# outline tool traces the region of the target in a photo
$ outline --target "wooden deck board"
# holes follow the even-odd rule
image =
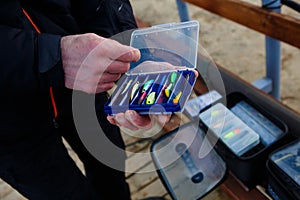
[[[2,198],[0,198],[2,200],[26,200],[26,198],[25,198],[16,191],[15,190],[11,190],[11,192],[9,194]]]
[[[143,188],[139,190],[139,192],[132,195],[132,200],[137,200],[142,199],[148,197],[152,197],[156,196],[161,197],[167,194],[167,192],[161,182],[160,179],[155,179],[152,183]]]
[[[144,198],[151,196],[164,196],[167,200],[171,200],[171,197],[170,197],[154,169],[154,165],[149,152],[151,141],[143,141],[145,142],[137,143],[129,147],[130,149],[126,163],[126,168],[129,172],[126,172],[127,181],[129,184],[132,197],[132,200],[136,200]],[[0,200],[27,200],[23,197],[16,191],[4,182],[0,180]],[[202,199],[207,200],[212,200],[210,199],[219,200],[232,200],[221,187],[218,187]],[[68,145],[66,142],[66,145],[72,158],[73,158],[80,169],[84,172],[82,163],[77,156]],[[124,140],[128,142],[133,142],[139,138],[131,139],[128,138]],[[145,153],[145,156],[141,158],[139,155],[134,153]],[[174,118],[175,125],[178,119]],[[171,127],[169,125],[167,129]]]
[[[132,176],[127,178],[127,182],[128,182],[130,186],[130,190],[132,195],[136,193],[138,193],[141,188],[145,187],[150,184],[155,180],[158,178],[156,173],[157,172],[153,171],[154,167],[153,163],[150,162],[147,166],[145,166],[143,170],[146,171],[142,173],[141,171],[136,173],[132,174]]]
[[[167,200],[171,200],[171,198],[164,187],[155,170],[150,154],[150,148],[151,140],[144,140],[146,141],[136,143],[128,147],[127,152],[128,157],[126,161],[126,179],[130,186],[131,196],[132,194],[132,200],[136,200],[144,198],[151,196],[164,196]],[[202,199],[207,200],[229,200],[236,199],[234,195],[228,195],[228,184],[237,187],[233,185],[232,180],[226,182],[217,188]],[[27,200],[23,197],[16,191],[0,179],[0,200]],[[70,155],[74,160],[80,169],[84,172],[83,164],[81,162],[78,158],[75,152],[65,143]],[[165,131],[173,130],[178,124],[180,120],[176,117],[172,117],[171,124],[164,127]],[[131,137],[124,135],[125,145],[139,140],[139,138],[135,137]],[[140,154],[135,153],[145,153],[141,158]],[[187,119],[183,116],[183,118],[186,123]],[[244,198],[238,197],[242,199],[248,199]],[[165,133],[159,133],[161,135]]]
[[[13,189],[14,188],[12,188],[2,180],[0,178],[0,200],[1,200],[3,199],[11,193],[12,193]]]

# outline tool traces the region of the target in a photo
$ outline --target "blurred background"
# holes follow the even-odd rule
[[[201,8],[188,4],[189,11],[191,20],[198,20],[200,24],[200,29],[199,40],[200,44],[208,53],[215,62],[228,69],[248,82],[252,82],[265,76],[265,48],[264,35],[229,20],[220,17]],[[288,44],[282,42],[281,47],[282,54],[281,55],[281,99],[284,104],[297,111],[300,112],[300,53],[299,49]],[[149,25],[154,25],[172,22],[180,22],[176,4],[176,0],[153,0],[149,1],[141,0],[131,0],[134,12],[137,18]],[[294,11],[286,6],[282,6],[282,13],[295,17],[300,19],[300,13]],[[261,6],[261,0],[245,0],[246,2]],[[300,0],[294,0],[299,3]]]

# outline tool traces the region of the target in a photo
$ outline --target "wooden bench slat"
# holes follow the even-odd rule
[[[290,16],[275,12],[269,11],[258,6],[245,2],[238,0],[183,0],[185,1],[228,19],[269,36],[276,39],[280,40],[294,46],[300,48],[300,20]]]

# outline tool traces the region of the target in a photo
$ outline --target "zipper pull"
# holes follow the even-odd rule
[[[52,118],[54,119],[52,120],[54,128],[57,129],[59,128],[59,125],[57,121],[56,122],[56,118]]]

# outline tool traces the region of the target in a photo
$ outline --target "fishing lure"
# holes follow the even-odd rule
[[[159,104],[163,103],[165,96],[163,92],[161,92],[157,99],[156,103]],[[168,87],[165,85],[164,84],[161,90],[164,91],[166,91],[164,90]]]
[[[166,97],[169,97],[171,92],[171,87],[172,89],[173,85],[174,84],[170,83],[165,90],[165,93]]]
[[[144,84],[141,92],[142,94],[138,102],[138,104],[141,104],[146,97],[147,95],[147,91],[151,86],[154,81],[152,78],[151,80],[149,80]]]
[[[180,98],[182,94],[182,91],[180,91],[173,100],[174,105],[175,104],[178,104]]]
[[[177,72],[172,72],[171,76],[170,77],[170,82],[174,84],[176,80],[178,75]]]
[[[133,99],[138,90],[140,83],[138,80],[133,86],[131,92],[131,101]]]
[[[123,91],[122,91],[121,95],[123,95],[129,88],[129,87],[131,84],[133,80],[131,79],[127,84]]]
[[[153,79],[149,80],[148,80],[144,85],[141,92],[143,93],[148,90],[154,81]]]
[[[164,75],[161,80],[159,85],[156,91],[157,93],[161,93],[160,92],[163,88],[165,84],[165,81],[167,77],[167,75]]]
[[[171,93],[171,89],[174,87],[175,83],[176,80],[178,75],[177,72],[172,72],[170,78],[170,83],[166,89],[165,88],[165,93],[166,97],[169,97]]]
[[[156,92],[152,92],[147,96],[146,100],[146,104],[149,105],[154,104],[155,100]]]

